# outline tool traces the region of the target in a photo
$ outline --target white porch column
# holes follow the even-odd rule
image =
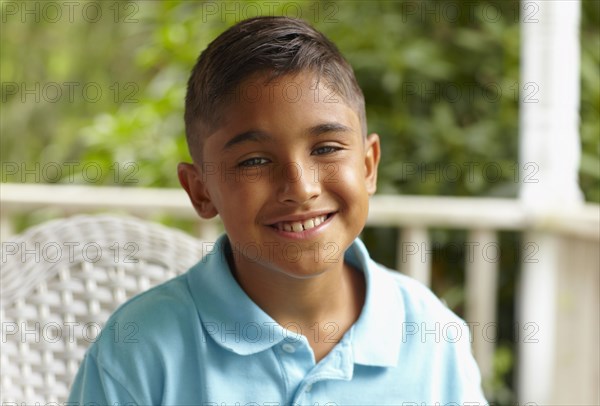
[[[578,184],[578,171],[580,156],[580,141],[579,137],[580,65],[579,25],[581,4],[579,0],[537,1],[523,0],[521,6],[522,46],[521,53],[520,118],[520,160],[521,178],[520,199],[532,216],[551,211],[563,211],[578,207],[583,200]],[[554,404],[556,370],[557,334],[558,323],[557,314],[557,282],[560,274],[561,252],[560,237],[549,233],[525,233],[523,244],[534,243],[539,249],[536,255],[523,264],[519,298],[518,317],[520,326],[518,385],[519,403]]]
[[[581,4],[579,0],[535,1],[523,0],[521,12],[522,47],[521,52],[520,118],[520,157],[521,183],[520,196],[522,201],[532,208],[551,207],[563,208],[580,203],[584,200],[578,184],[578,171],[580,159],[579,114],[580,90],[580,58],[579,25]]]

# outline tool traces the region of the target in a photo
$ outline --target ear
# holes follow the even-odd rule
[[[187,193],[193,206],[198,214],[203,218],[208,219],[216,216],[218,212],[212,202],[206,188],[206,178],[198,167],[193,164],[187,163],[179,163],[177,168],[180,184]]]
[[[365,177],[366,187],[369,194],[370,195],[374,194],[376,190],[377,182],[378,165],[380,160],[380,143],[379,136],[373,132],[367,138],[365,142]]]

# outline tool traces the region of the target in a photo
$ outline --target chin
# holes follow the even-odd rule
[[[343,256],[339,256],[339,258],[334,258],[327,261],[319,260],[315,260],[312,252],[311,255],[306,258],[294,262],[290,261],[282,261],[276,267],[283,273],[292,277],[300,279],[307,279],[319,276],[333,270],[343,268]]]

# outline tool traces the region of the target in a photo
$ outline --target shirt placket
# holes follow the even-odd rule
[[[353,373],[353,362],[352,351],[349,337],[346,337],[320,362],[316,365],[312,364],[312,368],[304,375],[295,388],[295,392],[290,405],[331,405],[335,404],[333,399],[327,396],[320,388],[323,382],[329,380],[351,380]],[[312,352],[306,343],[306,345],[309,349],[309,355],[313,361]]]

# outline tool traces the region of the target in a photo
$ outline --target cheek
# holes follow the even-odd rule
[[[346,193],[359,191],[365,189],[365,176],[364,169],[361,162],[356,159],[337,163],[328,168],[327,169],[323,182],[330,185],[346,189]]]
[[[221,197],[222,204],[239,215],[241,207],[245,208],[246,213],[261,206],[268,197],[272,194],[271,187],[271,182],[266,178],[258,178],[244,179],[243,177],[235,181],[230,181],[224,184],[222,190]]]

